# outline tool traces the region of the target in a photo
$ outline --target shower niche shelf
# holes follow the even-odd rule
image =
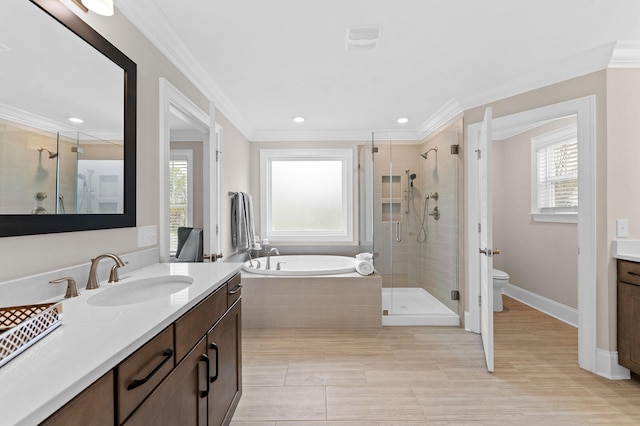
[[[393,175],[382,175],[381,178],[382,187],[381,196],[384,199],[402,199],[402,185],[401,176]]]
[[[382,202],[382,222],[396,222],[401,221],[401,217],[402,206],[401,202]]]

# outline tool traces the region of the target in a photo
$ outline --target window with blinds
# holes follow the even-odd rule
[[[578,156],[577,127],[574,125],[541,135],[532,139],[532,214],[556,215],[565,214],[576,215],[578,207]]]
[[[172,150],[169,166],[169,220],[170,254],[175,255],[178,243],[177,236],[177,228],[185,226],[192,226],[192,151],[176,151]]]

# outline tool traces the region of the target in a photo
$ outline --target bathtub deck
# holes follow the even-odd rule
[[[242,289],[243,306],[242,321],[243,328],[380,328],[382,324],[382,281],[380,275],[361,276],[355,273],[326,276],[273,276],[259,275],[242,272]]]

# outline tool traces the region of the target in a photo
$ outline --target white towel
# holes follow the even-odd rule
[[[370,275],[374,273],[375,269],[373,263],[367,260],[359,260],[356,264],[356,270],[359,274],[364,275]]]
[[[373,254],[368,252],[362,252],[364,253],[360,253],[355,256],[357,260],[362,260],[371,261],[373,258]]]

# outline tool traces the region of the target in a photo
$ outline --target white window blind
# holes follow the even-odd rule
[[[178,243],[177,236],[177,228],[185,226],[191,226],[192,222],[192,151],[172,151],[169,167],[169,210],[170,252],[172,255],[176,253]]]
[[[576,213],[578,206],[578,148],[576,126],[571,126],[532,139],[533,156],[535,160],[532,165],[535,169],[532,177],[534,184],[532,189],[533,201],[532,209],[533,213],[550,214]]]

